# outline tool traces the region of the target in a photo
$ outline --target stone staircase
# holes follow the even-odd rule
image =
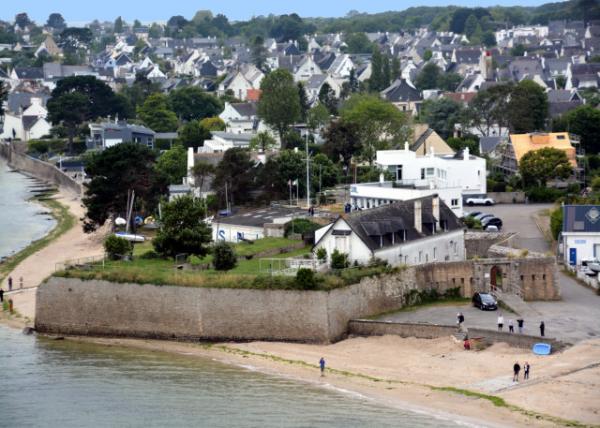
[[[493,293],[498,301],[504,303],[508,307],[514,312],[522,317],[534,317],[540,315],[540,313],[534,309],[528,304],[519,296],[513,293],[507,293],[497,289]]]

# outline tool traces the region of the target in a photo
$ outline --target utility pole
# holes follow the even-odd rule
[[[309,161],[308,140],[308,133],[305,134],[306,146],[306,178],[307,200],[307,209],[311,207],[310,198],[310,172]]]
[[[228,193],[227,180],[225,183],[225,189],[226,205],[227,215],[231,214],[230,213],[229,208],[229,204]]]

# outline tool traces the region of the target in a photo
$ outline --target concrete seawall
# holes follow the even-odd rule
[[[83,188],[81,184],[74,180],[55,166],[46,162],[38,160],[16,150],[12,144],[0,143],[0,156],[4,157],[8,162],[9,166],[20,171],[31,175],[43,181],[52,183],[78,195],[83,194]]]
[[[393,276],[377,279],[365,278],[358,284],[330,291],[262,290],[218,288],[200,288],[113,283],[105,281],[53,277],[37,289],[35,327],[40,332],[62,334],[136,337],[191,340],[279,340],[310,342],[327,342],[339,340],[346,334],[349,319],[365,317],[402,307],[411,288],[416,288],[413,269]]]
[[[432,339],[450,336],[458,331],[456,326],[418,323],[404,323],[368,320],[353,320],[349,322],[349,334],[360,336],[371,336],[394,335],[406,338],[411,337],[426,339]],[[503,342],[515,347],[521,348],[530,349],[538,342],[551,343],[553,351],[559,351],[565,348],[566,344],[551,338],[511,333],[475,328],[468,328],[469,337],[474,338],[480,338],[487,343],[494,343]]]

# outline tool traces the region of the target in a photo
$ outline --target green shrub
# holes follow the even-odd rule
[[[105,251],[108,255],[109,259],[116,260],[120,258],[120,256],[125,256],[131,254],[133,247],[132,243],[123,238],[119,237],[115,235],[109,235],[104,242],[104,247]]]
[[[304,235],[309,234],[313,232],[322,226],[307,219],[294,219],[286,224],[284,229],[285,237],[287,237],[292,233]]]
[[[304,268],[300,268],[297,272],[296,277],[296,281],[298,288],[305,290],[313,290],[317,288],[318,284],[317,279],[315,273],[312,269]]]
[[[481,221],[472,217],[468,216],[463,219],[464,224],[470,229],[478,230],[482,230],[482,226]]]
[[[339,252],[337,249],[332,252],[331,257],[331,268],[334,269],[344,269],[348,267],[349,266],[348,255],[344,253]]]
[[[232,269],[237,265],[237,258],[234,251],[232,246],[228,243],[221,241],[214,246],[213,251],[213,258],[212,263],[215,270],[224,271]]]
[[[554,202],[561,197],[565,195],[565,191],[553,188],[543,187],[533,187],[528,189],[526,194],[530,202]]]
[[[156,252],[152,250],[149,250],[140,255],[139,258],[147,260],[156,259],[160,258],[160,255]]]
[[[198,257],[194,255],[190,255],[192,256],[189,256],[187,262],[192,266],[198,266],[201,264],[202,260]]]
[[[321,247],[317,249],[316,254],[317,259],[322,263],[324,263],[327,259],[327,251],[325,248]]]
[[[561,206],[552,211],[550,218],[550,227],[552,236],[554,240],[558,240],[558,237],[562,229],[563,217],[563,210]]]

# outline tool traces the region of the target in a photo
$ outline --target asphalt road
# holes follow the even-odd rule
[[[600,297],[592,290],[588,289],[564,274],[559,269],[559,286],[561,290],[562,300],[554,302],[527,302],[528,307],[527,314],[522,314],[525,320],[525,334],[539,334],[539,323],[543,320],[546,325],[546,336],[553,337],[572,343],[591,338],[600,337]],[[503,220],[503,232],[517,232],[515,243],[520,247],[539,252],[546,252],[551,249],[533,219],[534,213],[552,206],[539,204],[517,205],[508,204],[489,207],[473,207],[472,211],[490,212]],[[412,311],[404,311],[382,317],[383,320],[403,322],[420,322],[451,325],[456,324],[456,316],[459,311],[463,312],[466,326],[496,329],[498,311],[484,312],[467,305],[452,305],[428,307]],[[511,317],[515,321],[518,315],[507,312],[503,314],[506,325]]]

